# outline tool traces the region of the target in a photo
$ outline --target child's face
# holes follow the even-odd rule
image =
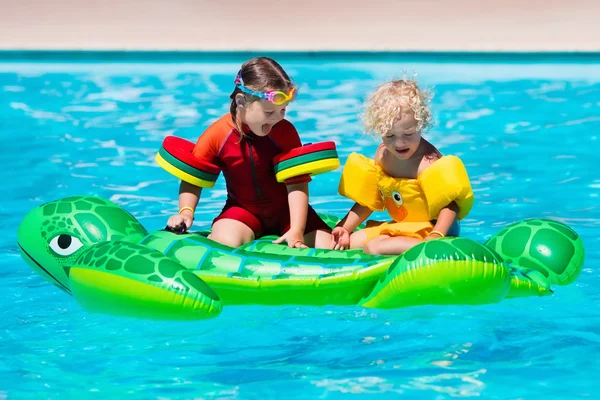
[[[407,113],[402,113],[400,119],[396,120],[391,129],[387,134],[382,137],[383,143],[387,150],[396,157],[402,160],[409,160],[415,153],[419,146],[421,138],[421,134],[418,128],[418,124],[414,117],[414,112],[409,112]]]
[[[261,99],[262,100],[255,101],[248,103],[245,112],[242,116],[242,122],[248,125],[252,132],[259,136],[265,136],[269,134],[274,125],[281,121],[285,116],[286,108],[288,104],[287,102],[281,105],[277,105]]]

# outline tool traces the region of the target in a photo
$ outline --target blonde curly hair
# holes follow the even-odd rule
[[[432,126],[433,122],[432,115],[429,107],[429,103],[433,95],[429,90],[422,91],[418,86],[417,80],[404,78],[384,83],[377,88],[373,94],[369,96],[365,105],[365,110],[363,118],[366,133],[373,135],[384,136],[391,130],[394,123],[400,118],[402,114],[411,109],[414,113],[414,117],[418,124],[417,129],[422,133]]]

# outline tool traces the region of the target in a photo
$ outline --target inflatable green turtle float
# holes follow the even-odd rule
[[[207,238],[207,232],[179,234],[162,230],[149,233],[133,216],[115,203],[96,197],[67,197],[41,205],[25,216],[18,230],[18,243],[22,256],[32,268],[50,282],[73,296],[86,310],[111,314],[160,319],[203,319],[217,316],[224,306],[239,304],[357,305],[376,308],[392,308],[430,304],[481,304],[497,302],[505,298],[552,294],[549,284],[568,284],[576,279],[582,268],[584,251],[580,237],[565,224],[548,220],[528,220],[506,227],[483,244],[466,238],[446,238],[421,243],[400,256],[373,256],[356,250],[346,251],[311,249],[294,249],[271,243],[272,238],[261,238],[238,248],[223,246]],[[338,219],[327,218],[333,225]]]

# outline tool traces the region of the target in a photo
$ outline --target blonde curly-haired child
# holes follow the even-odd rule
[[[473,195],[466,169],[457,156],[444,156],[422,136],[432,123],[432,115],[429,107],[430,93],[421,90],[414,79],[400,79],[381,84],[367,100],[364,121],[367,132],[381,138],[374,160],[354,152],[348,157],[339,186],[339,193],[355,201],[354,205],[332,232],[331,249],[362,248],[366,254],[400,254],[422,241],[443,238],[449,233],[455,222],[468,215],[473,203]],[[365,229],[352,232],[376,210],[380,211],[387,210],[393,221],[389,222],[368,221]]]

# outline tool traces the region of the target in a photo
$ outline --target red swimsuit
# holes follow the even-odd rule
[[[285,184],[276,181],[272,158],[278,154],[287,152],[302,145],[296,130],[289,121],[283,120],[276,124],[267,136],[260,137],[248,130],[242,137],[233,123],[231,115],[227,114],[210,126],[199,138],[193,151],[194,155],[221,168],[225,178],[228,195],[226,203],[221,213],[212,223],[225,218],[237,220],[249,226],[257,237],[270,234],[281,235],[289,229],[290,220],[287,189]],[[305,233],[320,229],[330,229],[309,205]],[[311,178],[307,175],[305,179],[295,179],[293,183],[309,182]]]

